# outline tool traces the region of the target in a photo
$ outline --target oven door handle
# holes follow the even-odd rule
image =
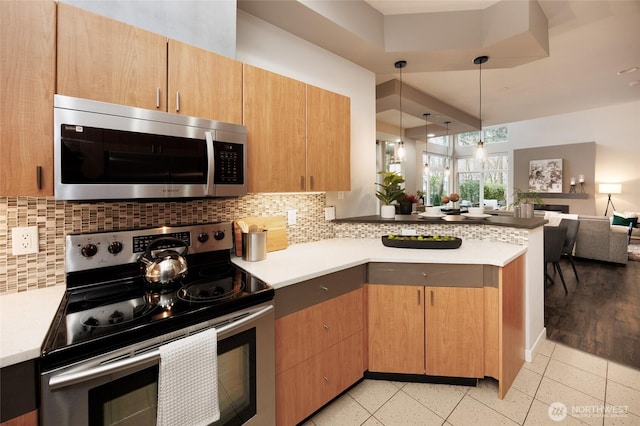
[[[107,375],[119,372],[130,368],[148,364],[150,366],[156,364],[160,359],[160,351],[158,347],[152,350],[143,352],[138,355],[109,363],[100,365],[86,370],[61,374],[56,376],[52,376],[49,380],[49,386],[50,390],[58,389],[84,382]],[[258,319],[273,310],[273,305],[268,305],[246,315],[237,320],[230,320],[219,323],[197,331],[200,332],[212,327],[216,327],[218,338],[223,335],[236,332],[235,330]],[[177,340],[187,336],[181,336],[173,340]],[[218,328],[216,326],[220,324],[226,324]],[[172,340],[168,340],[165,344]]]

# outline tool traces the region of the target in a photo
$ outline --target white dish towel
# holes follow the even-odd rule
[[[185,426],[208,425],[220,418],[218,395],[217,362],[217,333],[214,327],[207,330],[169,343],[160,347],[160,361],[158,385],[157,426]]]

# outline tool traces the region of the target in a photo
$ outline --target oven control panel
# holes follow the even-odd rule
[[[168,240],[159,242],[154,249],[160,250],[176,248],[176,251],[182,254],[185,246],[169,238],[176,238],[186,243],[188,254],[203,253],[224,250],[231,250],[233,246],[233,235],[231,222],[216,222],[212,223],[181,226],[172,226],[135,230],[92,233],[67,235],[66,240],[65,272],[74,272],[137,262],[139,257],[143,254],[150,243],[160,238],[167,238]]]

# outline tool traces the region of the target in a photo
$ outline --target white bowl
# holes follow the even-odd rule
[[[430,216],[434,216],[442,214],[441,213],[441,207],[437,206],[433,207],[425,207],[425,213]]]

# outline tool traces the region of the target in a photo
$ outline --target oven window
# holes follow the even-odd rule
[[[214,425],[230,426],[243,424],[256,415],[256,329],[252,328],[246,331],[230,337],[218,343],[218,392],[221,417]]]
[[[156,415],[158,366],[156,365],[100,386],[89,391],[89,425],[93,426],[112,425],[129,425],[152,426],[156,424]]]
[[[252,328],[218,342],[218,391],[221,419],[214,423],[215,426],[230,426],[241,425],[256,415],[256,329]],[[156,365],[89,390],[89,426],[120,425],[156,425],[158,366]]]

